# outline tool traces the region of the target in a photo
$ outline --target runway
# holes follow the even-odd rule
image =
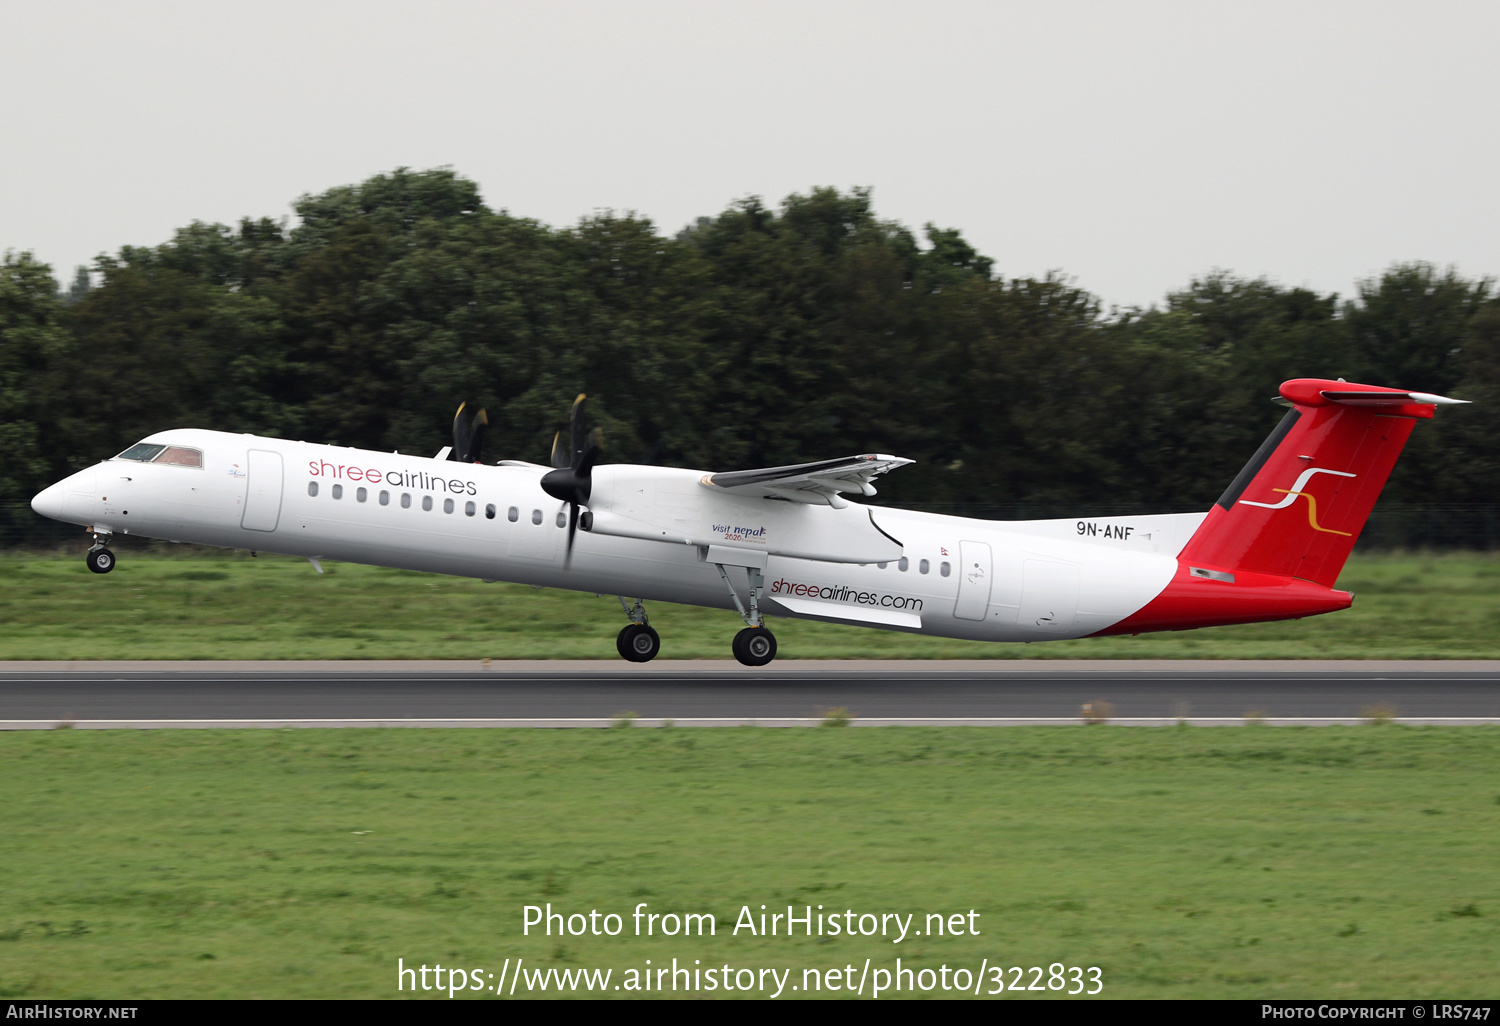
[[[598,727],[626,720],[642,726],[816,725],[832,713],[856,725],[974,725],[1079,724],[1087,718],[1122,725],[1350,724],[1389,719],[1412,724],[1500,724],[1500,662],[1335,662],[998,660],[994,661],[785,661],[754,670],[726,661],[686,661],[639,664],[575,661],[496,663],[0,663],[0,729],[417,726],[428,727]]]

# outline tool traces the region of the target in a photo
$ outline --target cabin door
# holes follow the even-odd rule
[[[283,462],[280,454],[272,451],[251,449],[247,454],[247,477],[244,509],[241,522],[242,529],[272,533],[278,525],[282,502],[283,480]]]
[[[981,621],[986,619],[990,599],[992,571],[992,556],[990,547],[986,542],[960,541],[960,548],[958,597],[954,614],[958,618]]]

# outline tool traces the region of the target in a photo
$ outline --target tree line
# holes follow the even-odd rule
[[[563,229],[486,207],[474,184],[449,170],[400,171],[298,200],[296,226],[247,218],[235,227],[194,222],[157,247],[126,246],[60,290],[51,269],[23,253],[5,253],[0,281],[0,503],[24,502],[42,486],[164,427],[198,426],[425,454],[441,448],[460,400],[487,407],[491,423],[484,456],[544,461],[574,394],[585,391],[605,439],[605,460],[727,470],[794,463],[860,452],[889,452],[918,461],[886,479],[881,501],[978,507],[1009,503],[1207,506],[1275,425],[1281,409],[1268,402],[1283,379],[1318,375],[1473,399],[1417,431],[1385,495],[1396,502],[1497,503],[1500,495],[1500,307],[1492,285],[1420,262],[1395,265],[1347,298],[1213,272],[1149,309],[1110,310],[1067,277],[1006,278],[956,230],[926,226],[925,237],[876,216],[868,190],[816,189],[773,208],[752,197],[667,237],[644,217],[601,212]]]

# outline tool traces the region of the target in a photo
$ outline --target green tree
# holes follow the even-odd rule
[[[74,278],[67,292],[59,292],[59,301],[65,305],[70,305],[84,298],[92,288],[92,282],[89,268],[79,265],[75,270]]]
[[[720,413],[714,406],[715,389],[728,366],[705,339],[720,310],[722,289],[713,283],[709,267],[693,247],[658,235],[649,219],[604,213],[584,219],[560,238],[568,267],[576,269],[577,279],[570,289],[572,350],[582,375],[583,390],[599,400],[594,409],[603,422],[610,459],[693,466],[712,466],[716,455],[710,441]]]
[[[943,293],[950,310],[942,325],[952,344],[944,347],[948,371],[944,386],[951,415],[942,419],[950,448],[939,460],[951,474],[949,487],[932,491],[962,502],[1047,502],[1074,496],[1081,481],[1096,490],[1114,475],[1096,456],[1103,436],[1096,424],[1110,420],[1107,369],[1099,364],[1106,345],[1098,327],[1098,299],[1064,279],[1051,278],[976,282]]]
[[[1418,503],[1500,503],[1500,300],[1492,299],[1479,308],[1466,326],[1458,351],[1452,359],[1459,378],[1448,394],[1469,401],[1472,405],[1440,408],[1432,424],[1419,424],[1387,490],[1391,500]]]
[[[1429,262],[1397,264],[1378,278],[1360,282],[1358,300],[1346,305],[1345,316],[1352,333],[1359,380],[1372,384],[1445,394],[1453,389],[1465,372],[1458,358],[1473,318],[1485,304],[1494,283],[1488,279],[1476,282],[1461,278],[1452,267],[1440,274]]]
[[[161,251],[125,249],[120,256],[99,261],[104,283],[68,310],[72,336],[64,358],[55,361],[46,387],[61,409],[54,429],[68,467],[80,467],[107,457],[148,433],[172,427],[203,427],[223,430],[282,433],[291,423],[286,396],[277,393],[275,374],[279,314],[274,300],[167,267]]]
[[[881,450],[919,461],[881,484],[883,500],[963,504],[1209,504],[1272,428],[1280,412],[1267,401],[1284,378],[1323,375],[1455,394],[1500,405],[1500,318],[1489,281],[1472,282],[1425,264],[1403,264],[1360,286],[1354,301],[1215,271],[1167,297],[1164,308],[1102,316],[1100,300],[1064,277],[1007,279],[955,229],[925,225],[925,239],[876,215],[869,189],[815,189],[772,208],[751,197],[666,239],[646,218],[605,212],[561,230],[486,207],[475,185],[449,169],[400,170],[298,199],[296,228],[263,217],[227,226],[194,221],[158,247],[123,247],[59,296],[46,266],[8,254],[0,287],[0,442],[11,457],[0,470],[0,497],[24,496],[51,476],[100,458],[161,427],[196,425],[428,453],[447,443],[452,412],[465,399],[490,410],[486,456],[542,461],[575,393],[589,393],[593,419],[606,429],[606,459],[732,470]],[[1388,494],[1413,501],[1497,501],[1494,415],[1478,406],[1443,412],[1436,427],[1416,433]]]
[[[43,447],[43,427],[55,408],[41,384],[68,349],[68,334],[64,325],[62,307],[49,265],[36,261],[30,252],[14,253],[8,250],[0,262],[0,453],[0,503],[24,502],[48,483],[50,462]]]
[[[1283,381],[1293,378],[1351,376],[1353,361],[1347,325],[1341,320],[1336,295],[1320,295],[1302,288],[1284,288],[1264,279],[1243,279],[1217,271],[1168,296],[1165,310],[1123,314],[1111,330],[1124,344],[1116,371],[1151,407],[1134,413],[1134,420],[1153,420],[1134,436],[1140,456],[1133,463],[1137,480],[1154,483],[1155,501],[1189,501],[1203,506],[1215,499],[1276,424],[1283,411],[1271,403]]]
[[[929,230],[932,247],[925,255],[907,228],[875,218],[868,190],[815,189],[809,196],[788,196],[777,214],[754,198],[739,202],[713,220],[703,220],[680,236],[707,261],[721,298],[705,346],[723,363],[714,404],[719,413],[711,444],[718,466],[733,467],[797,462],[860,451],[889,451],[928,462],[945,447],[947,408],[956,397],[945,391],[955,370],[943,321],[948,308],[943,293],[966,282],[987,280],[990,263],[973,252],[956,232]],[[905,487],[893,477],[891,495]]]
[[[1344,316],[1349,325],[1355,352],[1355,372],[1350,378],[1367,383],[1455,396],[1467,377],[1474,383],[1476,395],[1486,395],[1487,328],[1475,320],[1488,307],[1493,281],[1468,281],[1451,268],[1440,273],[1432,264],[1419,262],[1394,265],[1377,279],[1360,282],[1357,301],[1345,305]],[[1495,491],[1479,470],[1488,462],[1494,446],[1468,428],[1489,418],[1471,406],[1440,410],[1435,424],[1414,431],[1384,493],[1385,501],[1423,503],[1465,501]]]

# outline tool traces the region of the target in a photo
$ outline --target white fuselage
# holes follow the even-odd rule
[[[38,513],[106,532],[729,609],[733,602],[715,563],[729,564],[731,581],[745,595],[748,577],[734,566],[758,566],[765,575],[764,613],[969,639],[1035,641],[1080,637],[1108,628],[1148,604],[1174,578],[1178,554],[1205,514],[1190,514],[1016,522],[993,522],[882,507],[775,504],[768,516],[793,515],[806,538],[854,537],[843,525],[874,526],[889,539],[891,557],[880,563],[841,562],[752,551],[756,540],[721,531],[724,546],[710,547],[664,533],[656,539],[579,531],[570,564],[565,567],[566,508],[538,485],[545,466],[472,464],[198,429],[159,432],[145,441],[201,449],[201,467],[110,459],[51,486],[32,502]],[[695,487],[700,472],[608,466],[596,468],[600,490],[617,478],[620,492],[637,479],[665,482],[655,503]],[[733,556],[738,544],[752,546],[743,562]]]

